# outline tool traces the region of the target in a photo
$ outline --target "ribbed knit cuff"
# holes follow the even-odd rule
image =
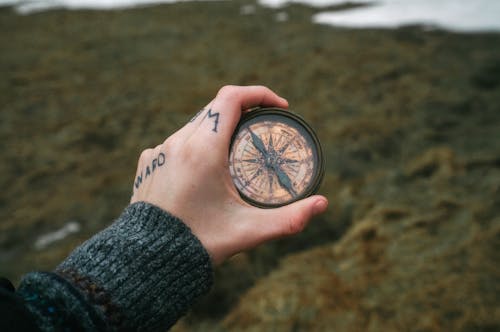
[[[165,330],[174,324],[187,310],[198,297],[208,291],[212,283],[212,269],[209,255],[200,242],[182,221],[159,208],[148,203],[140,202],[128,206],[121,216],[112,225],[89,240],[79,247],[57,268],[56,272],[72,283],[91,299],[91,304],[105,314],[112,324],[118,316],[122,324],[114,328],[148,331]]]
[[[40,331],[108,331],[116,329],[110,325],[105,313],[91,302],[86,294],[81,292],[71,283],[54,273],[34,272],[24,276],[17,291],[17,295],[21,298],[27,309],[33,316],[34,323]]]

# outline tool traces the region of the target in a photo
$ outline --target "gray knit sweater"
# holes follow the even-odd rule
[[[212,269],[209,256],[200,242],[182,221],[157,207],[140,201],[127,207],[123,213],[112,225],[96,235],[79,247],[52,273],[31,273],[26,275],[20,285],[17,292],[24,300],[28,309],[32,313],[41,331],[68,330],[101,331],[164,331],[173,325],[187,310],[197,297],[208,291],[212,283]]]

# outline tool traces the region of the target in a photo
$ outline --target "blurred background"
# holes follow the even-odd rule
[[[216,270],[216,286],[172,330],[177,331],[500,331],[500,3],[496,1],[420,1],[416,0],[344,1],[120,1],[80,0],[22,1],[0,0],[0,273],[18,283],[22,275],[31,270],[51,270],[77,245],[112,222],[128,203],[139,152],[157,144],[187,122],[225,84],[264,84],[289,100],[291,109],[301,114],[319,134],[326,157],[326,174],[320,192],[330,199],[330,209],[296,237],[276,241],[235,257]]]

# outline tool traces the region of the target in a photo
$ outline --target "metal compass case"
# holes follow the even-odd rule
[[[230,149],[229,162],[230,173],[234,183],[242,198],[249,203],[258,207],[271,208],[285,205],[314,194],[319,187],[324,173],[324,163],[320,143],[312,128],[299,116],[287,110],[276,108],[258,108],[243,115],[233,136]]]

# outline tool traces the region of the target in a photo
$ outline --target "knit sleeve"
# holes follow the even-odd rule
[[[123,213],[112,225],[89,240],[75,250],[68,258],[59,265],[54,273],[32,273],[25,276],[17,292],[25,299],[28,308],[37,318],[39,326],[44,330],[64,329],[76,325],[79,329],[96,331],[101,330],[164,331],[173,325],[187,310],[197,298],[208,291],[212,283],[212,268],[209,255],[200,242],[182,221],[157,207],[140,201],[127,207]]]

